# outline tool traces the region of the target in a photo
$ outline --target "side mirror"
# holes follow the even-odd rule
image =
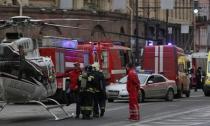
[[[153,82],[154,81],[150,80],[146,83],[148,84],[152,84]]]

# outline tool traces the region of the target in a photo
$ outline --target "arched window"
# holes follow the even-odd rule
[[[125,34],[124,28],[122,26],[120,29],[120,33],[123,34]]]
[[[44,35],[52,35],[50,36],[55,35],[55,36],[58,35],[62,35],[62,32],[60,28],[58,27],[50,26],[52,27],[48,26],[45,26],[41,27],[39,34]],[[52,22],[51,24],[53,24]]]
[[[91,37],[95,40],[101,40],[105,38],[106,37],[104,29],[101,25],[96,25],[91,32]]]

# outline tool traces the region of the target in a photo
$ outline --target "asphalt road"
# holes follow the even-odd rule
[[[146,100],[146,102],[141,104],[141,122],[131,122],[127,119],[128,117],[128,101],[117,101],[113,103],[107,103],[107,106],[105,116],[102,118],[97,118],[90,120],[86,120],[70,118],[68,119],[56,121],[53,118],[44,108],[39,105],[34,104],[20,105],[8,105],[0,114],[0,126],[140,126],[199,126],[210,126],[210,97],[205,97],[200,89],[198,92],[191,91],[191,98],[186,98],[184,97],[180,99],[176,99],[172,102],[166,102],[165,100],[159,99]],[[75,110],[75,104],[64,108],[69,114],[73,113]],[[59,113],[59,110],[55,110],[56,113]]]

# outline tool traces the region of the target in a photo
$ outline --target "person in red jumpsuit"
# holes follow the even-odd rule
[[[80,63],[76,62],[75,64],[74,62],[74,70],[70,71],[69,74],[70,82],[70,86],[69,84],[71,98],[74,98],[69,100],[72,102],[68,103],[68,105],[71,103],[76,102],[76,118],[79,118],[80,112],[80,106],[79,91],[79,87],[78,80],[81,73]]]
[[[140,88],[140,82],[138,78],[138,76],[134,68],[133,64],[128,64],[126,67],[127,72],[128,76],[127,83],[127,89],[129,96],[129,114],[130,112],[129,120],[132,121],[138,121],[140,120],[139,109],[138,99]]]

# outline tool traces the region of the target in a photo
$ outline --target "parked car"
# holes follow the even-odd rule
[[[145,74],[139,73],[138,76],[139,79],[141,84],[140,86],[139,101],[139,102],[143,102],[145,100],[143,99],[156,98],[163,98],[167,100],[168,101],[173,101],[175,93],[176,95],[177,93],[177,88],[176,84],[174,80],[170,80],[168,79],[164,76],[160,74]],[[115,100],[128,100],[128,93],[126,87],[127,80],[127,76],[125,76],[115,83],[112,84],[106,87],[106,91],[108,102],[112,102]]]

